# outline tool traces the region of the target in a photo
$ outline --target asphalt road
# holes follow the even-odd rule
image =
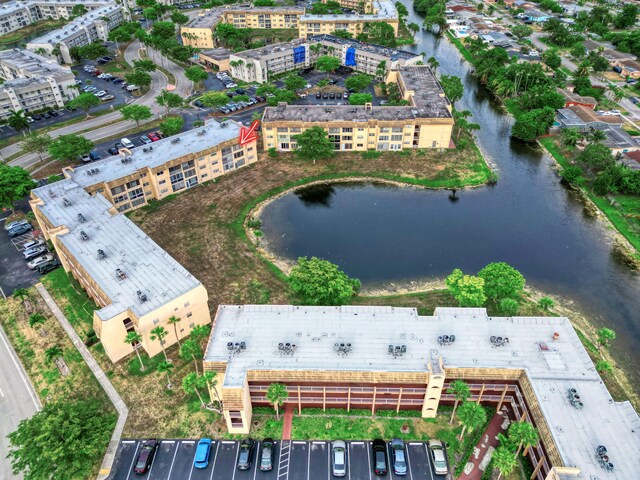
[[[148,479],[154,480],[321,480],[334,478],[331,472],[331,443],[326,441],[298,441],[286,442],[276,441],[274,468],[268,472],[259,471],[257,463],[259,442],[252,452],[251,469],[242,471],[237,469],[236,464],[239,444],[235,441],[214,441],[210,454],[209,465],[204,469],[193,469],[193,461],[197,440],[163,440],[149,471],[143,475],[133,474],[133,468],[142,440],[122,440],[115,462],[110,480]],[[443,480],[447,477],[435,475],[431,466],[426,444],[422,442],[411,442],[406,444],[409,469],[407,476],[398,476],[393,473],[391,465],[389,474],[383,477],[373,474],[371,454],[371,441],[349,441],[346,480],[372,480],[380,478],[389,478],[393,480]]]

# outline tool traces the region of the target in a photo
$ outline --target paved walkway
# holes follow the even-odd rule
[[[118,419],[103,460],[97,480],[103,480],[107,479],[111,470],[120,441],[122,433],[128,414],[128,409],[102,369],[82,341],[73,327],[43,285],[39,283],[36,288],[79,352],[108,396],[118,413]]]
[[[494,450],[498,445],[499,442],[497,437],[499,433],[505,433],[506,425],[506,420],[504,416],[496,413],[488,424],[486,429],[480,440],[476,446],[463,472],[457,480],[480,480],[490,460]]]
[[[290,440],[291,438],[292,422],[294,411],[293,405],[289,404],[284,406],[284,410],[283,427],[282,440]]]

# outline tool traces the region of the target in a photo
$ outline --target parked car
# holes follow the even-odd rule
[[[428,444],[434,470],[437,475],[447,475],[448,473],[447,459],[446,458],[444,447],[441,441],[436,439],[430,439]]]
[[[245,94],[245,90],[241,88],[238,88],[234,91],[238,94],[241,95]]]
[[[57,111],[53,110],[52,110],[48,112],[52,117],[56,117],[60,114]]]
[[[111,147],[107,150],[109,154],[113,155],[117,155],[118,153],[118,149],[114,147]]]
[[[40,115],[36,114],[34,116],[33,114],[33,119],[37,121],[41,120],[43,118]]]
[[[143,474],[147,472],[150,467],[152,463],[157,449],[159,444],[157,440],[153,439],[151,440],[147,440],[144,442],[136,460],[135,465],[133,469],[134,473]]]
[[[14,237],[23,234],[32,230],[33,230],[33,228],[30,224],[26,223],[28,224],[20,224],[13,227],[8,230],[7,232],[10,237]]]
[[[21,220],[16,220],[11,222],[4,225],[4,229],[7,231],[19,225],[24,225],[29,224],[29,221],[25,219]]]
[[[32,238],[34,239],[23,244],[22,245],[23,249],[26,250],[40,246],[44,245],[45,243],[43,239],[39,237]]]
[[[237,468],[241,470],[247,470],[251,468],[252,452],[254,447],[255,441],[250,438],[246,438],[240,443],[237,464]]]
[[[28,268],[33,270],[34,269],[40,265],[49,261],[54,260],[54,256],[52,254],[48,253],[47,253],[31,260],[31,261],[27,263]]]
[[[261,442],[260,453],[260,471],[271,471],[273,468],[274,454],[274,450],[275,444],[272,438],[266,438]]]
[[[91,159],[89,155],[87,154],[85,154],[78,157],[78,160],[84,163],[88,163],[91,162]]]
[[[372,457],[374,473],[377,475],[386,475],[388,470],[387,451],[385,442],[381,439],[375,439],[372,444]]]
[[[29,124],[30,123],[34,123],[36,121],[32,118],[34,117],[28,116],[26,118]]]
[[[60,262],[56,259],[54,257],[54,259],[47,262],[41,263],[40,265],[36,266],[36,270],[41,274],[44,274],[57,268],[60,266]]]
[[[79,108],[72,106],[66,106],[65,109],[71,112],[75,111]]]
[[[154,132],[150,132],[152,133],[147,134],[147,137],[153,142],[159,141],[160,139],[160,137]]]
[[[45,120],[46,119],[52,118],[49,112],[44,112],[42,116]]]
[[[202,469],[207,467],[209,463],[209,459],[212,442],[212,440],[207,438],[203,438],[198,442],[194,459],[194,467],[197,468]]]
[[[225,107],[221,107],[220,106],[219,111],[224,114],[227,114],[231,111],[227,108]]]
[[[145,135],[143,135],[140,137],[140,141],[144,144],[147,144],[152,143],[152,140]]]
[[[126,89],[128,90],[126,91],[132,92],[140,89],[139,88],[139,87],[135,85],[127,85]]]
[[[336,96],[334,92],[330,92],[329,97],[331,99],[335,99]]]
[[[346,443],[341,440],[336,440],[332,442],[332,453],[331,457],[332,465],[332,470],[333,476],[342,477],[346,475],[347,469],[347,454]]]
[[[404,441],[400,439],[396,438],[391,440],[390,444],[392,455],[392,461],[394,472],[397,475],[401,476],[407,474],[407,470],[406,449]]]
[[[98,97],[102,97],[106,95],[107,93],[106,91],[102,90],[103,91],[99,91],[95,93],[93,94]]]
[[[348,92],[344,92],[342,95],[343,98],[346,99],[349,97],[349,93]]]
[[[25,250],[22,252],[25,260],[31,260],[47,252],[47,248],[43,245],[33,247]]]
[[[202,101],[198,100],[197,99],[194,103],[195,106],[200,108],[204,108],[205,106],[205,105]]]
[[[121,142],[124,147],[130,149],[134,148],[136,146],[128,138],[124,137],[125,138],[121,138]]]
[[[115,96],[113,95],[106,95],[100,98],[101,102],[106,102],[111,101],[115,99]]]
[[[322,95],[323,100],[324,99],[328,99],[329,98],[329,94],[326,92],[325,91]]]
[[[93,152],[90,152],[89,156],[92,161],[96,161],[101,159],[101,157],[97,152],[91,151]]]
[[[124,82],[124,80],[119,78],[117,78],[113,80],[114,85],[115,84],[119,84]]]

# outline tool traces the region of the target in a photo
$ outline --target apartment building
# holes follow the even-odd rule
[[[337,2],[344,8],[353,10],[359,13],[371,13],[373,10],[373,0],[332,0]],[[329,0],[322,0],[323,3],[325,3]]]
[[[373,76],[377,74],[379,67],[383,61],[385,76],[388,71],[406,65],[414,65],[423,60],[422,56],[416,53],[365,43],[324,34],[301,38],[288,42],[270,45],[256,49],[231,54],[229,58],[232,76],[247,82],[268,82],[270,76],[313,66],[318,57],[328,55],[340,59],[341,65],[348,66],[359,72],[365,73]]]
[[[0,35],[22,28],[40,20],[50,18],[54,19],[71,18],[73,7],[77,5],[84,5],[87,10],[94,10],[112,4],[113,0],[91,0],[87,1],[73,0],[11,0],[0,5]]]
[[[64,175],[93,195],[99,194],[108,200],[118,212],[126,212],[147,204],[151,200],[160,200],[169,195],[181,192],[200,184],[250,164],[255,163],[258,159],[256,141],[241,146],[238,141],[241,125],[232,121],[220,122],[210,120],[203,126],[132,150],[122,149],[119,154],[90,164],[78,167],[68,167],[62,170]]]
[[[394,29],[395,35],[398,36],[399,21],[399,17],[394,4],[391,0],[372,0],[372,10],[370,14],[339,14],[317,15],[307,13],[299,18],[299,37],[304,38],[312,35],[321,34],[331,34],[337,30],[346,30],[350,32],[354,38],[364,30],[366,24],[381,22],[391,25]]]
[[[222,21],[225,23],[231,24],[238,28],[263,29],[281,29],[298,28],[298,18],[305,14],[305,9],[301,7],[282,6],[272,7],[252,7],[240,9],[232,8],[223,10]]]
[[[56,62],[24,49],[0,50],[0,77],[6,80],[0,87],[0,120],[10,115],[12,111],[22,110],[28,113],[48,108],[61,108],[69,101],[78,96],[79,92],[75,85],[75,77],[70,68],[61,66]]]
[[[317,307],[278,305],[222,305],[218,307],[203,363],[205,371],[217,372],[217,392],[220,396],[229,433],[247,434],[251,428],[253,407],[270,405],[265,393],[271,383],[283,383],[289,392],[284,404],[304,414],[304,408],[370,409],[372,415],[379,410],[417,410],[424,419],[436,417],[440,405],[453,405],[455,398],[446,391],[452,381],[462,379],[470,385],[470,399],[492,407],[512,420],[527,420],[537,428],[541,441],[525,453],[533,467],[532,479],[607,478],[613,480],[629,480],[640,470],[640,419],[629,402],[614,402],[568,319],[561,317],[489,317],[484,308],[436,308],[432,316],[419,316],[416,309],[372,306]],[[596,457],[596,447],[604,445],[615,468],[605,473]]]
[[[163,350],[160,342],[151,338],[151,330],[159,325],[170,331],[162,344],[167,347],[179,341],[168,319],[174,315],[182,320],[176,329],[178,338],[185,338],[195,326],[211,323],[207,294],[203,285],[132,222],[120,213],[101,195],[92,196],[80,185],[69,178],[31,191],[31,205],[43,235],[51,241],[65,271],[74,277],[99,307],[93,314],[93,327],[111,361],[116,362],[141,347],[152,357]],[[133,331],[141,335],[142,340],[133,344],[124,342],[127,333]]]
[[[70,48],[83,46],[95,42],[107,41],[109,32],[124,22],[128,17],[128,13],[119,5],[113,3],[94,10],[77,18],[63,27],[32,40],[27,45],[27,49],[34,51],[43,52],[50,56],[55,56],[54,52],[57,48],[60,53],[56,57],[64,63],[74,63],[70,53]]]
[[[184,45],[202,49],[214,49],[216,45],[214,34],[215,27],[221,21],[223,10],[219,8],[212,8],[214,9],[204,10],[198,13],[196,17],[187,24],[180,27],[180,36]]]
[[[264,150],[275,148],[280,151],[293,151],[297,147],[294,136],[311,127],[319,126],[326,130],[337,151],[365,151],[369,150],[386,151],[396,151],[412,148],[450,148],[452,130],[454,123],[451,111],[451,106],[434,74],[427,66],[404,66],[388,72],[387,83],[397,83],[400,93],[410,105],[400,106],[304,105],[289,105],[282,103],[276,107],[266,107],[262,121]]]

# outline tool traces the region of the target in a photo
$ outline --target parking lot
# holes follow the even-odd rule
[[[334,478],[331,473],[331,441],[276,441],[274,468],[268,472],[259,471],[257,467],[258,441],[252,453],[251,469],[242,471],[236,468],[239,442],[233,441],[213,441],[208,467],[204,469],[193,469],[193,462],[197,440],[163,440],[149,471],[143,475],[133,474],[133,468],[142,440],[123,440],[121,444],[110,476],[111,480],[141,479],[166,480],[239,480],[246,479],[257,480],[329,480]],[[445,480],[445,476],[435,474],[432,469],[426,444],[422,442],[407,442],[408,474],[401,477],[394,474],[391,468],[389,474],[382,477],[373,473],[371,454],[371,441],[349,441],[348,446],[347,476],[346,480],[371,480],[378,478],[421,480]]]

